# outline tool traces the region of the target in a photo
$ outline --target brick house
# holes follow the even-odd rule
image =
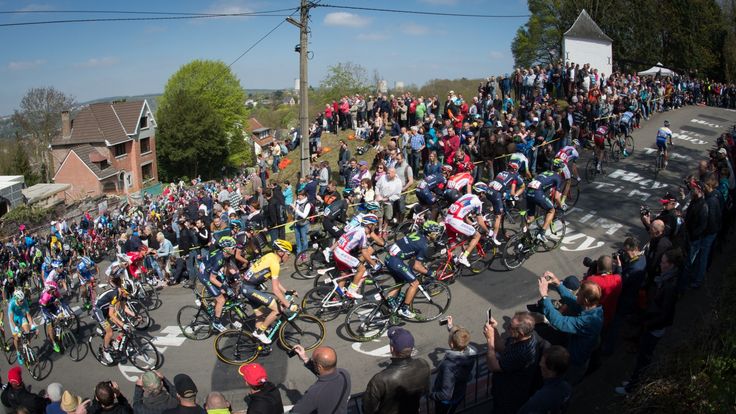
[[[137,192],[156,183],[158,179],[157,168],[155,136],[156,123],[147,101],[141,101],[106,103],[96,103],[83,108],[72,121],[68,111],[61,112],[62,130],[60,135],[53,139],[51,146],[53,163],[56,167],[54,178],[54,182],[72,185],[69,193],[76,198],[106,194],[125,194]]]

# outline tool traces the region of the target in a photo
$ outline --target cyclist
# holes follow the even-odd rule
[[[256,260],[242,277],[241,292],[245,298],[259,314],[262,307],[266,307],[268,314],[251,334],[264,344],[271,344],[271,339],[266,334],[267,329],[279,318],[282,311],[289,317],[296,309],[285,297],[287,290],[279,279],[281,264],[285,262],[293,251],[293,245],[286,240],[278,239],[273,242],[275,251],[267,254]],[[265,291],[259,287],[270,278],[272,293]]]
[[[132,317],[137,317],[125,304],[127,300],[128,292],[121,287],[122,281],[120,277],[113,275],[109,280],[111,289],[104,292],[98,296],[92,310],[93,319],[98,322],[104,332],[102,357],[108,364],[113,362],[110,345],[113,337],[111,322],[120,328],[126,330],[131,330],[130,326],[125,325],[120,316],[122,312]]]
[[[51,262],[51,271],[46,276],[44,280],[44,285],[48,284],[48,282],[53,281],[59,283],[63,287],[65,292],[68,292],[68,288],[64,275],[63,263],[60,259],[56,259]]]
[[[481,235],[479,231],[469,222],[470,215],[475,214],[477,222],[483,232],[489,233],[489,231],[482,214],[482,203],[479,197],[474,194],[465,194],[455,201],[448,209],[447,214],[444,220],[446,227],[448,236],[452,243],[460,235],[471,238],[465,251],[456,258],[457,262],[467,267],[471,266],[468,259],[468,257],[480,239]],[[487,185],[483,183],[476,183],[481,185],[477,185],[472,188],[477,192],[482,193],[486,192]],[[493,233],[489,236],[493,237]]]
[[[350,273],[353,269],[357,268],[355,275],[347,290],[347,295],[358,300],[363,297],[357,291],[361,283],[366,270],[365,262],[371,265],[374,271],[379,271],[382,264],[372,257],[373,250],[368,243],[369,238],[381,246],[385,245],[384,241],[375,231],[378,224],[378,217],[374,214],[366,214],[360,220],[361,225],[346,232],[340,238],[333,246],[334,257],[336,266],[342,275]]]
[[[21,332],[26,334],[36,330],[36,326],[33,322],[29,305],[22,290],[17,288],[8,302],[8,317],[14,344],[17,354],[17,358],[19,365],[23,365],[24,361],[20,351],[21,347]]]
[[[221,332],[225,330],[225,326],[221,322],[221,317],[223,308],[226,302],[226,296],[234,297],[235,293],[229,285],[229,282],[233,275],[237,273],[237,267],[234,256],[236,245],[236,240],[229,236],[222,236],[218,242],[219,249],[211,252],[204,270],[200,275],[200,281],[206,288],[209,294],[215,298],[214,317],[212,323],[212,327],[216,330]]]
[[[234,256],[240,268],[247,268],[249,265],[249,261],[246,256],[246,250],[248,246],[248,238],[245,231],[241,231],[243,226],[241,221],[237,219],[234,219],[230,221],[231,234],[236,243],[235,253]]]
[[[81,296],[84,298],[83,309],[87,310],[91,309],[91,304],[95,302],[96,298],[95,285],[95,276],[100,272],[98,267],[88,256],[82,256],[77,265],[77,269],[79,276]]]
[[[472,194],[472,187],[474,180],[473,175],[469,172],[460,172],[447,179],[446,189],[456,190],[462,194]]]
[[[665,120],[664,122],[664,126],[659,129],[656,136],[656,144],[659,150],[663,151],[664,159],[664,168],[666,168],[668,164],[668,151],[667,142],[670,146],[674,145],[672,141],[672,133],[670,129],[670,125],[669,121]]]
[[[603,155],[605,148],[605,143],[608,138],[610,140],[609,125],[604,123],[596,129],[593,135],[594,147],[594,153],[596,161],[596,169],[599,174],[602,170],[602,163]]]
[[[434,220],[437,216],[440,208],[438,201],[442,190],[443,191],[447,183],[447,179],[444,174],[446,173],[430,175],[419,181],[419,182],[416,188],[416,196],[418,201],[422,207],[430,209],[431,215]],[[452,169],[451,166],[444,166],[443,171],[445,167]]]
[[[62,307],[67,307],[61,300],[61,295],[58,289],[57,283],[52,281],[45,286],[39,298],[39,307],[43,316],[44,321],[46,325],[46,330],[47,336],[51,342],[53,350],[58,353],[60,352],[60,348],[56,340],[57,339],[54,332],[54,322],[62,310]]]
[[[496,238],[499,233],[501,221],[504,213],[504,199],[507,195],[516,201],[524,190],[525,186],[524,182],[519,173],[520,165],[515,161],[509,161],[506,171],[499,172],[493,181],[489,182],[489,190],[486,195],[493,208],[494,217],[492,242],[498,246],[501,244]]]
[[[531,179],[532,177],[529,167],[530,165],[528,158],[522,152],[517,150],[517,151],[511,154],[509,159],[509,163],[516,163],[518,166],[518,172],[524,176],[524,178]]]
[[[575,179],[579,182],[581,179],[577,168],[576,161],[579,157],[579,154],[576,148],[577,144],[577,140],[574,140],[572,146],[565,146],[558,151],[554,159],[562,160],[563,164],[560,174],[564,181],[564,188],[562,191],[562,203],[564,204],[571,187],[571,180],[574,173]]]
[[[553,190],[557,190],[562,187],[563,183],[560,173],[565,163],[558,159],[553,159],[553,171],[546,171],[536,176],[528,185],[526,195],[527,213],[527,225],[534,221],[537,207],[543,209],[546,213],[543,225],[536,236],[539,241],[546,243],[547,241],[545,234],[551,223],[555,212],[555,203],[559,204],[563,211],[568,207],[560,201],[560,191],[554,191],[554,202],[549,198],[548,194]]]
[[[11,269],[7,269],[4,273],[4,277],[2,281],[2,298],[3,302],[10,300],[15,290],[18,285],[17,281],[15,277],[15,272]]]
[[[431,275],[424,262],[427,258],[428,245],[436,240],[442,230],[441,225],[434,221],[428,220],[422,226],[419,232],[412,233],[398,240],[388,248],[388,258],[386,265],[397,283],[405,283],[409,284],[403,303],[399,304],[398,314],[406,318],[412,319],[417,316],[410,308],[419,286],[415,272],[426,275]],[[405,260],[414,258],[414,262],[410,269]],[[396,289],[389,293],[390,298],[397,295],[400,291]]]

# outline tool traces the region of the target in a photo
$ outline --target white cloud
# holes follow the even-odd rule
[[[410,22],[402,26],[402,32],[408,35],[415,36],[420,36],[428,34],[430,31],[429,27]]]
[[[206,13],[217,14],[229,14],[246,13],[250,13],[254,11],[253,9],[247,6],[248,1],[240,0],[222,0],[214,2],[206,11]]]
[[[390,37],[387,34],[383,33],[361,33],[356,36],[357,40],[366,41],[381,41],[386,40]]]
[[[26,6],[19,9],[17,10],[22,11],[28,12],[43,11],[48,11],[53,10],[53,6],[46,4],[37,4],[31,3]]]
[[[420,0],[420,2],[429,4],[434,5],[446,5],[444,6],[450,5],[454,5],[458,4],[459,0]]]
[[[366,17],[351,13],[345,12],[333,12],[326,15],[324,19],[324,24],[330,26],[359,27],[364,27],[370,24],[371,19]]]
[[[91,68],[111,66],[118,63],[119,59],[115,57],[102,57],[100,58],[91,58],[83,62],[77,63],[73,66],[81,68]]]
[[[40,66],[45,64],[47,60],[37,59],[30,61],[13,61],[9,62],[8,66],[7,66],[9,70],[23,70],[32,69]]]
[[[499,51],[490,51],[489,55],[491,59],[497,60],[498,59],[502,59],[505,57],[504,53],[503,53]]]

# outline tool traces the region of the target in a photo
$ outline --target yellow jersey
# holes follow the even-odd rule
[[[268,279],[276,279],[279,277],[280,267],[280,257],[275,253],[268,253],[257,260],[253,263],[243,277],[246,282],[252,284],[259,284],[263,283]]]

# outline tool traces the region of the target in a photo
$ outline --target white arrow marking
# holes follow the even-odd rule
[[[390,345],[385,345],[373,350],[362,350],[363,345],[370,343],[379,343],[384,342],[380,339],[375,339],[369,342],[356,342],[351,345],[352,349],[360,353],[371,356],[376,357],[385,358],[391,356],[390,351]],[[384,333],[380,338],[387,337],[387,333]]]
[[[120,364],[118,366],[119,370],[126,380],[131,382],[135,382],[138,380],[139,376],[143,371],[133,366]]]
[[[602,242],[596,242],[596,239],[590,236],[581,233],[573,234],[568,233],[562,240],[562,245],[573,244],[577,240],[583,238],[583,242],[578,245],[578,247],[573,248],[569,248],[566,246],[562,246],[560,250],[567,251],[578,251],[591,250],[596,249],[601,247],[606,243]]]
[[[153,340],[153,344],[158,348],[162,347],[173,346],[177,347],[182,345],[187,339],[183,337],[178,337],[182,334],[181,329],[177,326],[168,326],[161,330],[159,334],[164,334],[164,336],[156,336]]]

